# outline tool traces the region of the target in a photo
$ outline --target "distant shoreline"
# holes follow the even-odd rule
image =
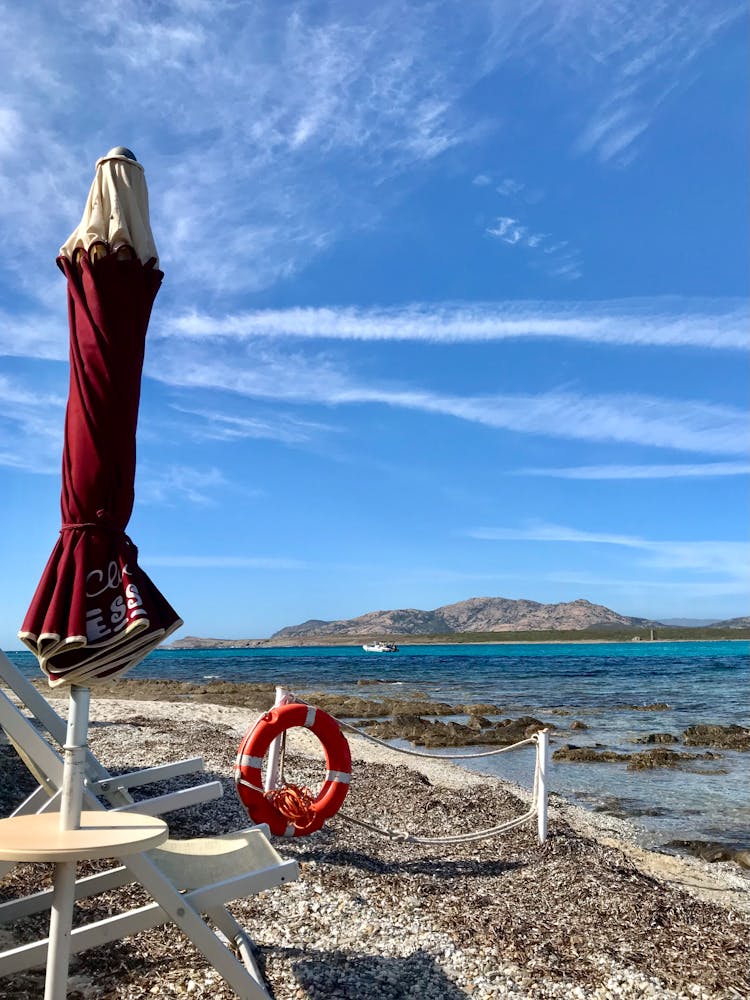
[[[564,637],[552,638],[518,638],[514,637],[479,639],[445,637],[385,636],[386,641],[391,641],[400,647],[438,645],[454,646],[469,645],[473,646],[494,645],[565,645],[642,643],[646,645],[699,642],[741,642],[750,640],[750,630],[743,629],[741,635],[701,635],[655,638],[597,637],[575,638]],[[275,641],[268,639],[231,640],[193,639],[178,640],[162,648],[171,650],[258,649],[294,648],[343,648],[358,647],[374,641],[375,637],[342,637],[328,640],[323,637],[293,641]]]

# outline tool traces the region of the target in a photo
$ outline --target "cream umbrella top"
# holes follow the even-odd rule
[[[81,248],[86,251],[94,244],[100,242],[106,243],[112,252],[123,246],[132,247],[138,259],[144,264],[154,258],[158,268],[158,255],[149,221],[148,194],[143,167],[128,149],[119,145],[97,161],[95,174],[80,223],[60,249],[60,255],[72,260],[76,249]]]

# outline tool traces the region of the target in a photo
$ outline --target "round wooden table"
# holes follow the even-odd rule
[[[159,818],[132,813],[100,811],[86,811],[81,813],[79,830],[59,830],[60,818],[58,812],[19,816],[0,820],[0,860],[18,862],[51,862],[56,863],[122,856],[147,850],[164,842],[168,836],[168,825]]]

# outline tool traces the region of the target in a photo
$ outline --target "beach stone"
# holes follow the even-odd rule
[[[750,728],[736,725],[698,724],[687,728],[683,733],[683,744],[688,745],[703,745],[742,751],[750,750]]]
[[[678,737],[670,733],[651,733],[646,736],[634,738],[631,742],[638,744],[670,744],[678,742]]]

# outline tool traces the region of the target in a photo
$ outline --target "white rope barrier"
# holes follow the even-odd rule
[[[442,837],[423,837],[405,832],[388,829],[357,818],[341,810],[337,814],[346,821],[398,842],[432,846],[472,842],[498,835],[520,826],[536,817],[539,844],[545,843],[547,835],[549,730],[544,729],[517,743],[487,751],[469,752],[454,754],[437,754],[418,751],[396,746],[343,721],[336,719],[337,724],[343,729],[351,731],[366,740],[392,751],[414,757],[446,761],[484,758],[519,749],[532,744],[536,746],[536,753],[531,802],[528,810],[522,815],[491,828],[458,835]],[[285,733],[274,740],[269,749],[267,774],[265,784],[266,791],[276,788],[283,779],[283,766],[285,746]],[[303,701],[282,687],[277,687],[275,706]]]
[[[378,738],[364,731],[337,719],[336,720],[340,727],[356,733],[366,740],[382,746],[398,753],[402,753],[414,757],[441,760],[451,760],[472,759],[493,756],[510,751],[535,742],[533,736],[514,744],[486,751],[452,754],[436,754],[412,750],[408,748],[396,746],[384,740]]]

